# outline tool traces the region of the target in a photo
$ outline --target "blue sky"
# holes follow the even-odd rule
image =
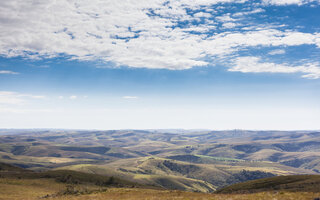
[[[13,0],[0,2],[0,128],[66,128],[89,129],[143,129],[166,128],[205,129],[279,129],[283,130],[308,129],[320,129],[320,0],[314,0],[201,0],[197,1],[185,0],[151,0],[105,1],[100,0],[84,1],[31,1]]]

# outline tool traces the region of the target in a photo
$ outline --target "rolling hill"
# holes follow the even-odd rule
[[[226,194],[235,193],[239,194],[248,193],[253,193],[271,191],[279,191],[302,192],[309,192],[320,193],[320,175],[293,175],[289,176],[282,176],[260,179],[236,184],[220,189],[215,193]]]
[[[297,199],[305,200],[310,199],[315,199],[319,197],[320,176],[313,175],[287,176],[274,177],[255,180],[229,186],[214,193],[186,192],[175,190],[166,190],[153,186],[144,185],[131,182],[117,178],[72,171],[61,170],[42,172],[35,172],[6,164],[0,163],[0,199],[12,200],[29,199],[54,199],[58,200],[67,199],[79,200],[92,199],[100,200],[105,199],[109,199],[113,200],[120,199],[137,199],[156,200],[165,199],[169,200],[186,199],[194,200],[207,199],[212,199],[221,200],[225,199],[244,200],[252,200],[259,199],[263,200],[274,199],[282,200]],[[166,180],[163,180],[167,184],[172,184]]]
[[[200,130],[191,131],[179,130],[120,130],[98,131],[65,130],[9,130],[2,129],[0,139],[0,162],[10,164],[30,170],[39,171],[69,170],[99,175],[110,176],[143,185],[151,185],[167,189],[174,189],[190,191],[212,192],[228,185],[255,179],[281,175],[312,174],[318,174],[320,169],[320,133],[316,131],[252,131],[240,130],[222,131]]]

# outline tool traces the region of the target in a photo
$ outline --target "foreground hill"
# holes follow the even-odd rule
[[[153,186],[139,184],[117,178],[72,171],[60,170],[41,172],[35,172],[6,164],[0,163],[0,200],[34,200],[38,199],[73,200],[85,200],[89,199],[102,200],[106,199],[111,200],[133,200],[137,199],[154,200],[162,200],[160,199],[173,200],[183,199],[196,200],[210,199],[221,200],[229,199],[238,200],[270,200],[268,199],[281,200],[298,199],[303,200],[320,198],[320,176],[288,176],[268,178],[244,183],[242,185],[241,190],[237,190],[241,184],[237,184],[221,190],[219,192],[224,194],[211,193],[189,192],[174,190],[167,190]],[[252,194],[232,194],[237,192],[246,193]],[[235,188],[229,192],[228,188]]]
[[[64,170],[71,170],[103,175],[106,174],[112,174],[117,177],[143,184],[154,185],[167,189],[176,189],[189,191],[208,192],[212,192],[221,187],[231,184],[245,181],[274,176],[283,169],[276,165],[269,165],[269,163],[260,166],[255,163],[248,163],[244,162],[240,163],[233,163],[234,166],[229,166],[230,162],[220,162],[213,164],[200,164],[163,158],[149,157],[141,158],[124,159],[100,165],[85,164],[75,165],[58,168]],[[263,172],[269,168],[267,167],[274,167],[268,170],[275,173]]]
[[[22,173],[29,172],[31,171],[18,167],[8,164],[4,163],[0,163],[0,173],[7,173],[11,172]]]
[[[145,185],[118,178],[111,175],[110,176],[85,173],[76,171],[66,170],[57,170],[51,171],[35,172],[30,170],[26,170],[19,167],[14,166],[2,163],[0,163],[0,179],[16,179],[21,180],[26,179],[30,180],[37,179],[51,179],[59,183],[71,184],[76,185],[86,184],[98,186],[108,187],[112,186],[113,187],[121,187],[130,188],[134,187],[139,188],[158,188],[154,186]]]
[[[261,179],[240,183],[229,186],[215,192],[218,193],[225,194],[236,193],[242,194],[245,193],[252,193],[270,191],[279,191],[302,192],[309,192],[320,193],[320,175],[294,175],[290,176],[281,176]]]
[[[120,188],[110,187],[106,188],[99,186],[79,184],[77,185],[72,185],[55,181],[52,179],[16,179],[0,178],[0,200],[37,200],[41,199],[64,200],[86,200],[90,199],[101,200],[142,200],[140,199],[149,200],[179,200],[183,199],[194,200],[202,200],[206,199],[219,200],[224,200],[228,199],[237,200],[271,200],[269,199],[278,200],[290,200],[294,199],[305,200],[312,200],[320,197],[320,193],[304,192],[263,192],[251,194],[213,194],[194,192],[188,192],[173,190],[161,190],[138,188]]]

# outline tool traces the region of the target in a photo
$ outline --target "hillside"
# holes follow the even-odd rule
[[[118,187],[133,188],[131,187],[140,188],[158,188],[150,185],[145,185],[133,182],[109,175],[103,175],[92,174],[81,172],[69,170],[60,170],[37,172],[23,169],[19,167],[14,166],[2,163],[0,163],[0,178],[3,179],[51,179],[59,183],[71,184],[76,185],[86,184],[98,186],[111,187]]]
[[[284,175],[309,174],[318,174],[320,169],[320,133],[315,131],[251,131],[241,130],[221,131],[199,130],[190,131],[182,130],[120,130],[98,131],[60,130],[0,130],[0,162],[39,172],[43,171],[68,170],[113,177],[143,185],[152,185],[166,189],[173,189],[189,191],[211,192],[228,185],[255,179]]]
[[[290,200],[294,199],[307,200],[314,199],[320,197],[320,193],[304,192],[265,192],[250,194],[213,194],[194,192],[188,192],[173,190],[161,190],[138,188],[117,188],[113,187],[107,188],[99,186],[85,184],[72,185],[55,181],[51,179],[8,179],[0,178],[0,199],[9,200],[22,200],[20,199],[29,200],[47,199],[58,200],[89,200],[87,199],[104,200],[106,199],[111,200],[138,200],[142,199],[147,200],[177,200],[181,199],[198,200],[208,199],[221,200],[229,199],[236,200],[254,200],[258,199],[263,200],[268,200],[272,199],[277,200]]]
[[[4,163],[0,163],[0,173],[15,172],[19,173],[30,172],[30,171],[19,167]]]
[[[246,193],[253,193],[271,191],[279,191],[302,192],[309,192],[320,193],[320,175],[294,175],[290,176],[281,176],[261,179],[240,183],[236,184],[223,188],[220,190],[216,191],[216,193],[224,194],[237,193],[241,194]]]
[[[273,199],[278,200],[301,199],[301,200],[314,199],[320,196],[320,176],[312,175],[272,177],[233,185],[225,188],[215,193],[186,192],[175,190],[165,190],[159,187],[141,184],[132,182],[111,176],[104,176],[73,171],[63,170],[59,170],[43,172],[35,172],[6,164],[0,163],[1,168],[0,173],[0,199],[11,200],[30,199],[58,199],[56,200],[69,199],[77,200],[94,199],[98,200],[107,199],[115,200],[122,199],[144,199],[157,200],[164,199],[168,200],[187,199],[193,200],[208,199],[212,199],[221,200],[225,199],[244,200],[252,200],[259,199],[264,200]],[[238,175],[238,178],[244,176],[248,173],[244,171]],[[162,176],[163,181],[170,185],[170,181],[166,180],[164,176]],[[252,193],[250,194],[242,194],[244,193]]]

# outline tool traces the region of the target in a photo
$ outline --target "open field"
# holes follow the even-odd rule
[[[224,200],[228,199],[233,200],[271,200],[269,199],[278,200],[308,200],[313,199],[319,197],[320,193],[317,194],[304,192],[297,193],[281,192],[266,192],[254,194],[232,195],[221,195],[211,194],[195,193],[176,191],[162,191],[146,190],[124,189],[112,189],[104,193],[86,195],[79,197],[63,197],[55,198],[53,199],[62,200],[70,199],[73,200],[82,200],[91,199],[102,200],[106,199],[115,200],[121,199],[126,200],[138,200],[142,199],[149,200],[164,200],[162,199],[171,200],[179,200],[183,199],[188,200]]]
[[[162,199],[171,200],[178,200],[182,199],[195,200],[202,200],[206,199],[213,200],[224,200],[228,199],[237,200],[268,200],[272,199],[277,200],[308,200],[316,198],[320,196],[320,193],[302,192],[264,192],[252,194],[212,194],[188,192],[173,190],[138,189],[134,188],[109,188],[105,191],[101,191],[96,187],[82,186],[82,192],[83,191],[91,191],[90,194],[63,194],[63,191],[66,191],[66,185],[61,183],[57,183],[52,180],[45,179],[25,180],[0,179],[0,200],[27,200],[44,199],[67,200],[106,200],[104,199],[113,200],[117,200],[121,199],[126,200],[144,199],[149,200],[158,200]],[[78,191],[80,191],[81,187],[79,187]]]

